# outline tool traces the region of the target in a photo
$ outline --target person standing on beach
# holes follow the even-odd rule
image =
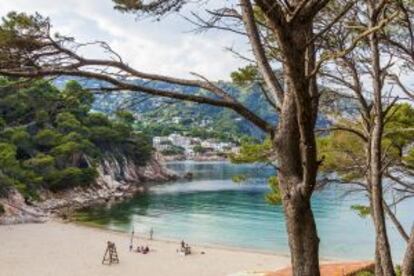
[[[131,252],[133,248],[133,244],[134,232],[134,228],[133,228],[131,234],[131,236],[129,249]]]
[[[154,232],[153,228],[151,226],[150,233],[150,240],[153,240],[153,236]]]

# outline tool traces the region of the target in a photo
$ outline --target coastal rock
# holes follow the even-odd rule
[[[21,194],[16,190],[12,190],[9,194],[8,198],[4,198],[0,199],[0,203],[4,209],[4,214],[0,218],[0,224],[6,224],[33,223],[38,223],[45,222],[46,218],[44,212],[40,209],[33,206],[28,205],[25,201]]]
[[[152,182],[163,182],[177,179],[179,177],[172,171],[167,169],[162,163],[157,155],[155,155],[145,166],[139,167],[129,160],[110,157],[106,158],[98,168],[99,175],[94,183],[87,187],[76,187],[72,189],[54,193],[50,191],[44,191],[40,192],[40,200],[29,204],[25,200],[20,193],[15,190],[11,192],[7,198],[0,199],[0,203],[4,206],[5,212],[0,218],[0,224],[9,224],[31,222],[44,222],[50,217],[56,215],[62,215],[67,216],[71,211],[114,200],[120,200],[132,197],[136,193],[144,191],[147,183]]]

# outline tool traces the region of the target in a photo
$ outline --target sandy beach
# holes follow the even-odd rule
[[[4,226],[0,226],[0,243],[2,247],[0,254],[0,276],[67,276],[120,275],[124,276],[135,275],[149,275],[153,276],[184,275],[210,276],[231,275],[248,275],[242,272],[256,272],[274,270],[288,266],[290,259],[286,256],[242,251],[238,250],[196,246],[192,245],[193,255],[184,257],[177,254],[176,250],[179,246],[178,242],[160,241],[152,241],[136,239],[135,244],[149,245],[151,252],[146,255],[128,251],[130,238],[128,234],[104,230],[73,224],[67,224],[55,221],[42,224],[28,224]],[[101,264],[107,241],[115,242],[121,263],[109,266]]]

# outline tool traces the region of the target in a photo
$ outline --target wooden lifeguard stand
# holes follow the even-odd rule
[[[106,264],[110,265],[114,263],[119,263],[119,260],[116,248],[115,243],[109,241],[107,242],[107,246],[102,262],[102,264]]]

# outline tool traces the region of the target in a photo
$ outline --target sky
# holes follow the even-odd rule
[[[112,0],[0,0],[0,17],[11,11],[33,13],[38,12],[44,16],[50,17],[53,27],[53,31],[65,35],[74,37],[79,41],[84,42],[100,40],[105,41],[122,56],[123,60],[140,71],[187,78],[194,78],[189,72],[196,72],[212,80],[228,80],[231,72],[246,64],[224,48],[233,47],[247,54],[247,44],[236,34],[211,32],[201,34],[192,32],[194,26],[178,14],[170,15],[159,22],[152,19],[137,19],[135,15],[121,13],[113,9]],[[189,9],[201,12],[206,7],[194,4],[183,10],[185,15]],[[92,54],[94,49],[88,49]]]

